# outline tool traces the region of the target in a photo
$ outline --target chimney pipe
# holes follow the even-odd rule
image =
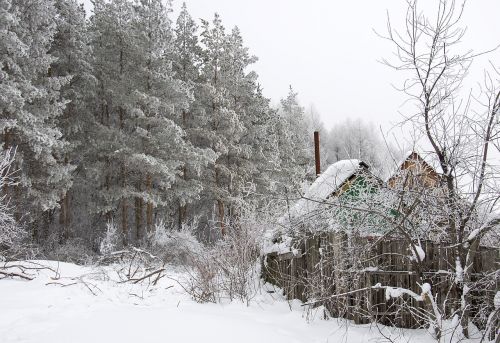
[[[316,172],[316,176],[319,176],[321,172],[320,163],[320,155],[319,136],[319,132],[315,130],[314,135],[315,154],[315,162]]]

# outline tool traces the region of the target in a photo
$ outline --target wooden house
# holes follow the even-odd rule
[[[354,197],[359,196],[360,193],[373,191],[383,182],[371,173],[367,164],[360,160],[352,159],[350,160],[341,160],[331,165],[322,173],[317,178],[298,201],[289,209],[287,214],[283,218],[292,226],[296,226],[303,223],[322,212],[328,204],[333,198]]]
[[[403,187],[403,189],[410,189],[422,186],[426,188],[434,188],[439,186],[441,178],[440,175],[435,168],[415,151],[409,151],[404,156],[400,163],[398,164],[396,170],[391,175],[387,181],[387,186],[390,188]]]

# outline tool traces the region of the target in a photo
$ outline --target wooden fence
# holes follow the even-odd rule
[[[349,238],[343,233],[322,233],[299,241],[294,252],[282,254],[272,253],[263,258],[263,276],[266,281],[281,287],[288,299],[298,299],[304,301],[316,301],[315,305],[324,305],[331,316],[350,319],[359,324],[375,321],[388,325],[406,328],[416,328],[425,326],[426,311],[424,304],[410,297],[405,297],[386,299],[385,290],[369,288],[379,283],[384,286],[398,287],[412,290],[419,295],[421,291],[418,284],[422,279],[432,285],[432,291],[442,312],[447,316],[451,316],[459,307],[459,289],[450,271],[455,270],[455,261],[454,250],[444,244],[437,244],[430,241],[420,242],[426,256],[420,269],[411,259],[408,243],[401,239],[380,240],[376,237]],[[498,277],[490,273],[496,269],[499,262],[499,249],[481,247],[475,256],[472,269],[473,282],[482,282],[481,291],[472,290],[473,305],[471,309],[471,318],[479,324],[486,314],[481,312],[492,310],[486,303],[491,304],[495,293],[498,288]],[[366,288],[366,290],[357,292],[352,291]],[[489,272],[490,278],[485,277]]]

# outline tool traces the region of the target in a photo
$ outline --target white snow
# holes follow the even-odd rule
[[[426,256],[424,251],[420,244],[419,245],[415,245],[411,247],[410,248],[411,253],[410,260],[415,261],[424,261]],[[417,256],[418,254],[418,259],[417,260]],[[415,254],[415,250],[416,252],[417,254]]]
[[[21,342],[26,343],[92,343],[133,343],[176,342],[259,343],[266,342],[281,343],[348,342],[352,343],[371,342],[383,340],[379,330],[396,342],[412,342],[417,343],[432,342],[431,336],[424,330],[401,330],[382,326],[378,329],[370,325],[356,325],[344,320],[322,320],[323,313],[321,308],[316,309],[312,317],[307,317],[298,301],[286,302],[280,294],[280,290],[264,284],[262,291],[248,306],[239,302],[220,304],[200,304],[193,301],[174,280],[186,275],[170,266],[167,277],[162,279],[156,287],[147,287],[143,285],[119,284],[112,280],[114,267],[99,268],[81,267],[73,264],[39,261],[59,269],[61,278],[53,280],[54,273],[42,270],[34,281],[25,281],[8,279],[0,280],[0,342],[5,343]],[[93,296],[84,284],[70,285],[73,281],[68,277],[77,277],[87,282],[97,295]],[[63,287],[49,282],[58,282],[69,286]]]
[[[422,296],[417,294],[414,292],[408,289],[397,287],[385,287],[385,294],[386,300],[390,300],[392,298],[397,298],[401,297],[405,294],[410,296],[416,300],[417,301],[422,301]],[[376,287],[379,288],[381,287]]]
[[[496,295],[495,293],[494,302],[494,306],[496,310],[500,310],[500,291],[497,291]]]
[[[424,283],[424,285],[423,283],[421,287],[422,293],[423,294],[427,294],[431,295],[431,285],[428,283]]]
[[[322,202],[326,201],[329,196],[333,193],[350,177],[356,172],[361,169],[360,162],[362,161],[355,159],[349,160],[341,160],[331,165],[316,179],[305,193],[302,198],[297,201],[290,209],[290,216],[292,219],[299,218],[315,211]],[[284,217],[287,218],[288,214]]]
[[[463,282],[464,272],[460,259],[457,257],[456,256],[455,263],[455,282],[458,283]]]
[[[402,296],[403,294],[402,290],[400,288],[394,287],[387,287],[386,290],[385,294],[386,300],[390,300],[392,298],[397,298]]]
[[[471,241],[475,239],[480,232],[481,230],[478,228],[470,232],[469,237],[468,235],[467,241]]]
[[[292,239],[291,237],[283,235],[281,238],[281,242],[273,244],[269,238],[264,240],[265,245],[262,250],[262,254],[265,255],[272,253],[282,254],[287,253],[292,251],[291,245]]]

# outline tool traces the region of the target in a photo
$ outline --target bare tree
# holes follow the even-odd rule
[[[441,217],[445,219],[445,239],[453,247],[456,263],[452,266],[461,306],[459,316],[464,336],[468,338],[469,311],[471,306],[470,291],[472,287],[472,263],[482,239],[500,226],[500,215],[494,213],[498,208],[500,176],[497,163],[499,150],[500,123],[499,119],[500,97],[500,82],[486,71],[484,83],[478,96],[462,96],[462,86],[470,66],[477,54],[470,50],[459,52],[459,46],[466,30],[460,26],[465,3],[458,3],[454,0],[439,0],[434,17],[429,17],[418,9],[416,0],[409,0],[407,10],[404,31],[393,29],[389,17],[387,23],[387,35],[382,36],[393,44],[395,51],[395,59],[382,61],[387,65],[409,75],[400,89],[416,104],[417,112],[404,118],[404,122],[421,136],[421,145],[429,147],[429,154],[436,159],[441,173],[440,181],[443,191],[439,196],[442,200]]]

